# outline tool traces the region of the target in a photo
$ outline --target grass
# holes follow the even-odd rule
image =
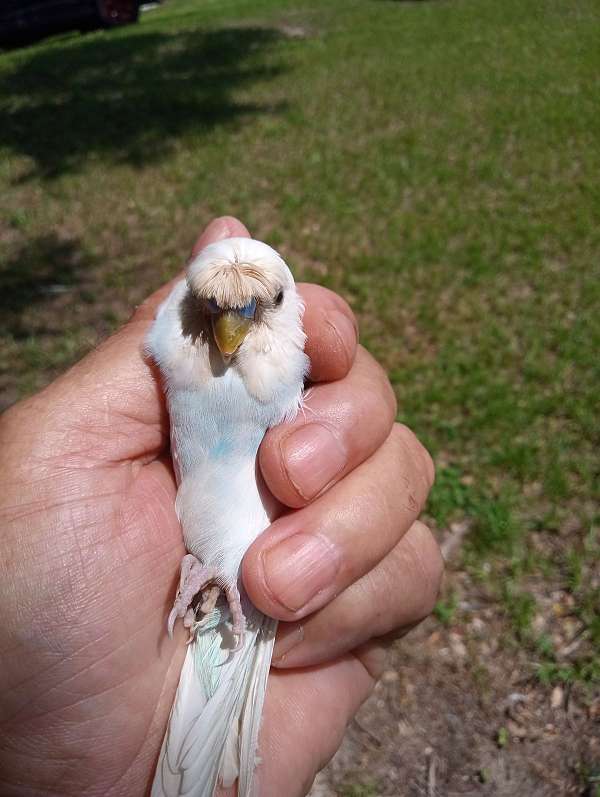
[[[458,606],[458,602],[456,594],[454,592],[450,592],[437,602],[434,608],[434,615],[441,624],[447,627],[451,626],[455,620]]]
[[[350,784],[342,787],[339,797],[377,797],[378,793],[377,788],[371,784]]]
[[[399,418],[411,425],[433,452],[439,473],[427,513],[441,530],[465,518],[471,524],[463,564],[499,604],[507,643],[524,650],[541,681],[597,680],[599,667],[598,460],[600,193],[599,182],[597,3],[590,0],[403,2],[378,0],[226,1],[170,0],[135,27],[83,36],[68,35],[0,56],[1,316],[0,380],[7,404],[40,387],[125,319],[131,307],[181,266],[202,223],[218,213],[238,214],[256,235],[278,246],[301,278],[317,280],[344,294],[359,315],[363,341],[387,367],[399,398]],[[564,661],[556,638],[568,614],[583,642]],[[446,624],[461,616],[452,594],[442,599],[437,614]],[[557,610],[547,601],[550,594],[559,593]]]

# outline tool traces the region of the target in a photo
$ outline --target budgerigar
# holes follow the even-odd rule
[[[301,404],[304,379],[308,369],[301,318],[303,308],[291,272],[281,257],[266,244],[247,238],[231,238],[208,245],[188,265],[186,278],[177,284],[159,310],[147,340],[148,350],[161,371],[170,417],[172,454],[178,487],[176,507],[188,553],[182,561],[179,589],[168,622],[169,633],[178,617],[189,630],[190,640],[152,788],[152,797],[212,797],[218,784],[229,786],[238,778],[238,797],[252,795],[261,715],[277,622],[258,612],[245,594],[240,576],[241,561],[248,547],[269,524],[274,508],[260,478],[255,457],[267,428],[295,415]]]

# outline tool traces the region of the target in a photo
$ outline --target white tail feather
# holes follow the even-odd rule
[[[252,797],[260,723],[277,622],[261,614],[245,599],[243,605],[247,625],[242,648],[233,654],[230,650],[234,643],[230,628],[230,615],[226,601],[220,601],[214,611],[204,619],[188,649],[158,763],[151,795],[157,797],[212,797],[218,784],[229,786],[238,778],[238,797]]]

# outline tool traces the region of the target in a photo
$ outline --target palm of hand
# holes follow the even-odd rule
[[[120,363],[109,393],[97,395],[106,412],[102,415],[87,389],[75,391],[63,379],[48,389],[55,394],[35,398],[6,417],[3,428],[5,444],[30,445],[39,473],[15,474],[5,505],[12,516],[9,528],[14,555],[8,565],[27,572],[11,572],[10,583],[36,584],[35,601],[20,602],[18,592],[7,595],[3,607],[10,624],[2,632],[16,631],[21,641],[4,674],[8,681],[10,728],[17,756],[28,752],[18,739],[26,738],[56,771],[57,793],[82,793],[92,784],[99,794],[142,793],[151,773],[167,718],[183,647],[164,638],[165,603],[170,598],[182,549],[181,535],[173,506],[175,484],[168,465],[156,459],[164,443],[163,431],[148,419],[162,421],[156,391],[129,395],[119,376],[126,374]],[[42,408],[51,398],[58,408],[52,420],[45,418]],[[147,367],[140,360],[128,379]],[[96,419],[93,424],[83,424],[84,413]]]
[[[6,463],[27,462],[28,472],[12,469],[3,480],[7,487],[3,500],[8,538],[7,584],[25,585],[3,596],[0,638],[4,659],[2,716],[9,718],[5,725],[5,767],[0,756],[0,772],[28,772],[32,754],[40,763],[19,786],[13,778],[4,782],[3,794],[103,794],[141,794],[148,790],[184,654],[183,633],[173,643],[165,636],[165,618],[173,598],[183,546],[174,507],[175,483],[166,453],[167,423],[158,387],[139,351],[148,315],[143,312],[127,328],[42,393],[6,414],[0,433]],[[372,682],[369,673],[355,656],[344,656],[323,666],[275,673],[270,677],[262,741],[264,760],[261,794],[291,794],[290,784],[296,784],[300,795],[338,744],[347,714],[362,701]],[[327,706],[336,707],[339,722],[332,721]],[[106,385],[105,380],[108,365],[112,377]]]

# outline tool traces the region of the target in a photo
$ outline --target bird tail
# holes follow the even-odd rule
[[[230,786],[238,779],[238,797],[251,797],[261,717],[277,622],[261,614],[245,599],[243,604],[246,626],[242,647],[232,653],[235,641],[231,631],[231,620],[227,602],[221,599],[213,611],[204,618],[188,648],[162,747],[150,797],[213,797],[217,785]]]

